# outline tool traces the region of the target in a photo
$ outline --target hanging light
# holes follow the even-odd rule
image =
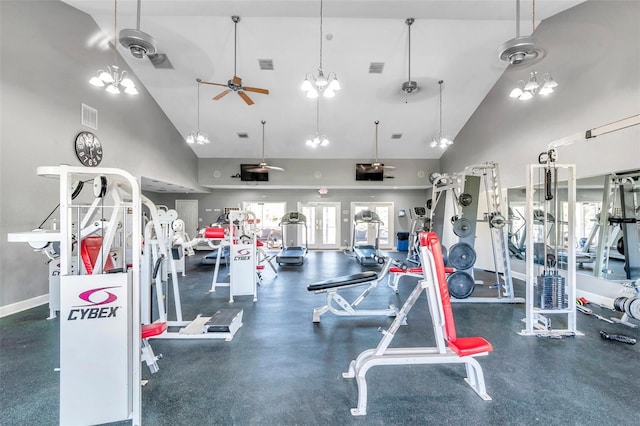
[[[441,149],[445,149],[454,143],[452,139],[443,135],[442,126],[442,86],[444,82],[443,80],[438,81],[439,87],[439,132],[438,137],[433,139],[429,145],[433,148],[440,147]]]
[[[538,82],[537,73],[536,71],[531,71],[529,79],[526,83],[522,80],[517,81],[515,88],[511,90],[509,97],[525,101],[533,98],[535,94],[546,96],[553,93],[558,84],[549,73],[543,74],[543,81],[542,85]]]
[[[121,71],[117,65],[106,66],[106,70],[100,69],[89,81],[90,84],[97,87],[105,87],[107,92],[116,95],[121,93],[121,87],[125,93],[131,95],[136,95],[139,93],[136,88],[134,82],[128,76],[126,71]],[[117,41],[116,36],[117,32],[117,0],[114,0],[114,39],[113,43],[114,53],[114,60],[117,64],[117,50],[116,52]]]
[[[323,30],[323,1],[321,0],[320,3],[320,64],[318,68],[318,75],[316,76],[310,73],[307,73],[301,86],[301,90],[306,92],[306,96],[309,98],[318,98],[321,93],[323,97],[330,98],[335,97],[335,92],[342,89],[335,73],[331,72],[325,76],[322,64]]]
[[[185,140],[189,144],[196,144],[201,145],[210,143],[210,141],[207,134],[201,132],[199,128],[200,110],[200,99],[199,92],[201,80],[200,78],[196,78],[197,86],[197,126],[196,130],[192,130],[187,136]]]
[[[314,136],[306,140],[306,145],[312,148],[323,147],[329,146],[330,142],[326,136],[320,134],[319,129],[319,98],[316,103],[317,103],[316,126],[316,131]]]

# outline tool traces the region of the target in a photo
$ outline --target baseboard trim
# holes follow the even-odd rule
[[[29,299],[4,306],[0,306],[0,318],[27,310],[48,303],[49,299],[48,293],[43,295],[39,296]]]

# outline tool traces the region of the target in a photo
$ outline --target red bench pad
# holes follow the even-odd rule
[[[167,330],[167,322],[157,322],[159,323],[146,324],[142,325],[142,339],[145,339],[156,336],[161,334]]]

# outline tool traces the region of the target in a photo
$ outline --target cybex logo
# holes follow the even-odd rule
[[[237,251],[237,252],[239,256],[249,256],[251,252],[249,249],[241,249]]]
[[[73,309],[70,310],[67,320],[80,320],[106,318],[116,317],[117,313],[121,306],[105,306],[99,307],[97,306],[109,304],[115,302],[118,298],[115,294],[105,290],[113,288],[121,288],[118,286],[113,286],[109,287],[105,287],[88,290],[81,293],[77,296],[84,301],[89,303],[85,305],[78,305]]]

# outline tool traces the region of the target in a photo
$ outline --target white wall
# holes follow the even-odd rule
[[[546,150],[548,142],[640,113],[640,1],[595,1],[591,0],[541,22],[534,34],[538,44],[546,50],[545,58],[534,65],[510,66],[495,85],[455,139],[456,144],[450,148],[441,159],[442,171],[459,171],[466,165],[483,161],[494,161],[500,164],[503,187],[524,186],[526,165],[537,162],[538,153]],[[610,172],[640,168],[640,125],[628,129],[558,149],[559,162],[576,164],[577,177],[600,176]],[[541,73],[550,72],[559,85],[554,93],[547,98],[538,97],[525,102],[507,97],[518,80],[528,78],[528,73],[534,69]]]
[[[0,46],[1,52],[0,85],[1,92],[0,115],[1,138],[0,151],[0,307],[48,294],[46,257],[32,252],[26,244],[7,242],[7,232],[26,231],[36,228],[59,201],[57,180],[35,176],[37,166],[63,164],[80,165],[74,153],[73,142],[77,133],[88,128],[82,126],[80,120],[81,102],[97,108],[99,114],[97,134],[103,143],[105,152],[102,166],[122,168],[139,177],[145,176],[197,189],[196,155],[183,143],[182,138],[142,85],[137,83],[140,94],[136,97],[115,97],[88,84],[88,79],[99,69],[113,63],[114,53],[87,47],[87,39],[99,29],[90,17],[59,1],[1,1],[0,6]]]

